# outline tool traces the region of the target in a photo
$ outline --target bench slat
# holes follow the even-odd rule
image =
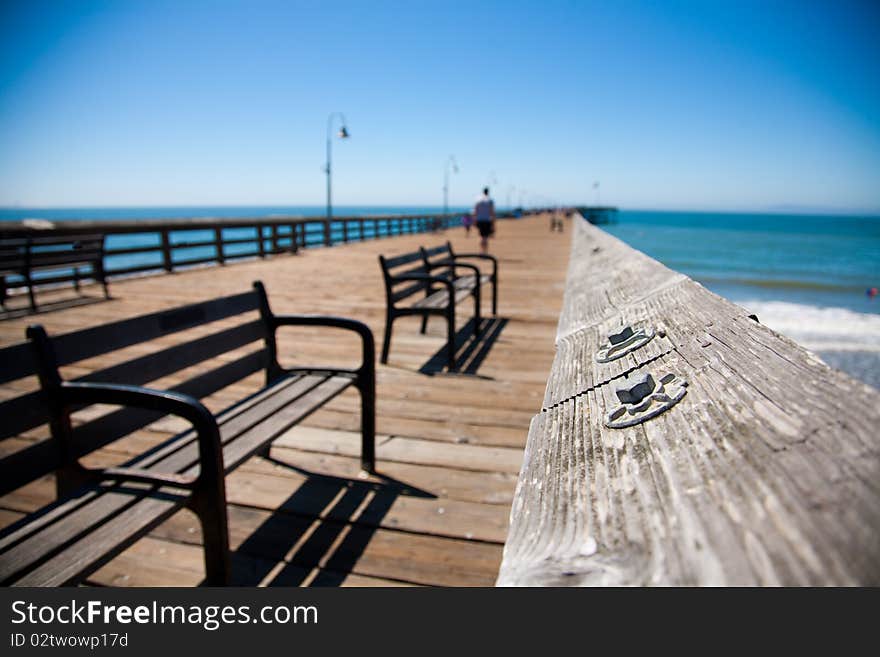
[[[427,286],[427,282],[415,282],[392,293],[391,298],[393,303],[395,303],[425,290]]]
[[[224,447],[240,437],[270,415],[320,385],[327,378],[322,376],[296,376],[258,394],[258,400],[250,404],[241,412],[236,405],[225,411],[223,417],[224,421],[220,428],[220,434]],[[157,450],[141,457],[134,458],[127,466],[149,469],[164,472],[193,474],[190,470],[197,467],[198,459],[198,449],[195,432],[190,430],[170,440]]]
[[[35,545],[24,543],[15,550],[15,574],[31,567],[32,571],[11,583],[16,586],[60,586],[76,581],[106,563],[122,549],[150,531],[182,507],[182,498],[173,495],[146,497],[146,490],[134,488],[128,493],[115,489],[101,495],[91,504],[68,516],[50,531],[44,531],[30,539]],[[54,554],[47,551],[47,545],[59,544],[54,534],[66,534],[72,529],[80,529],[80,534],[64,548],[63,542]],[[27,563],[26,557],[33,554],[52,555],[48,558]]]
[[[265,443],[267,435],[277,437],[345,390],[353,383],[353,379],[345,377],[331,377],[304,395],[293,403],[286,406],[277,413],[269,417],[262,423],[224,449],[224,459],[227,470],[234,468],[249,457]]]
[[[413,304],[412,308],[442,308],[448,306],[449,295],[447,291],[443,290],[435,293],[430,296],[420,300]],[[455,294],[455,303],[460,302],[471,294],[471,289],[456,289]]]
[[[133,359],[75,379],[80,382],[123,383],[135,385],[142,385],[265,337],[262,320],[254,320],[248,323],[239,325],[168,348],[162,351]],[[0,403],[0,416],[6,419],[0,430],[0,439],[17,435],[47,422],[50,416],[43,391],[34,391]],[[25,344],[28,349],[22,357],[32,360],[29,345]]]
[[[73,439],[77,456],[82,456],[152,423],[164,416],[160,412],[129,408],[123,408],[74,428]],[[199,375],[169,389],[201,399],[265,367],[265,349],[260,349],[231,362]]]
[[[437,255],[441,253],[446,253],[448,256],[449,250],[445,244],[440,246],[434,247],[427,249],[425,249],[425,253],[430,257]]]
[[[53,343],[59,363],[65,365],[94,356],[197,326],[258,309],[259,303],[257,293],[250,291],[240,294],[175,308],[54,337]]]
[[[421,259],[421,254],[418,252],[413,252],[390,258],[384,260],[386,269],[393,269],[402,265],[417,261]]]

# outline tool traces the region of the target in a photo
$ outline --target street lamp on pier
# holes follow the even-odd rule
[[[332,128],[334,120],[337,116],[340,120],[340,128],[336,135],[341,139],[346,139],[350,136],[346,126],[346,120],[344,116],[341,112],[332,112],[328,117],[327,125],[326,144],[326,163],[325,170],[327,177],[327,190],[326,217],[328,221],[332,218],[331,168],[331,164]]]
[[[444,169],[444,184],[443,188],[444,200],[444,215],[448,214],[448,195],[449,179],[450,167],[452,172],[458,174],[459,169],[456,161],[454,155],[450,155],[446,162]]]

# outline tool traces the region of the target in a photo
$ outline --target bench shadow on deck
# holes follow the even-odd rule
[[[242,542],[233,554],[233,584],[239,586],[302,586],[316,563],[323,566],[309,586],[339,586],[354,569],[369,542],[398,497],[404,495],[437,500],[436,495],[380,474],[381,484],[311,472],[270,457],[269,462],[307,477],[306,481]],[[256,557],[257,561],[237,559],[240,556]],[[298,513],[290,512],[286,509],[295,509]]]
[[[461,374],[479,376],[478,371],[510,319],[501,317],[481,319],[481,331],[479,335],[474,335],[474,328],[475,320],[472,318],[455,333],[455,356],[456,366],[452,374]],[[419,368],[419,373],[432,376],[446,370],[446,345],[434,353],[426,363]]]

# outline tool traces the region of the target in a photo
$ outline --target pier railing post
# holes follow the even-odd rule
[[[164,270],[169,273],[173,271],[173,266],[170,241],[169,236],[169,232],[166,228],[161,231],[161,243],[163,266]]]
[[[225,256],[223,248],[222,227],[214,227],[214,238],[216,253],[217,260],[220,265],[225,265]]]

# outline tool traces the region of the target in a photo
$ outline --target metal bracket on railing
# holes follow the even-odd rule
[[[657,384],[649,372],[635,372],[624,378],[615,391],[621,404],[606,414],[604,424],[610,428],[622,428],[635,425],[658,415],[674,405],[683,398],[687,391],[687,381],[671,373],[664,375]]]
[[[595,357],[597,363],[604,363],[612,361],[645,345],[654,337],[655,331],[649,327],[640,327],[634,330],[631,326],[627,325],[620,332],[608,335],[608,343],[600,348]]]

